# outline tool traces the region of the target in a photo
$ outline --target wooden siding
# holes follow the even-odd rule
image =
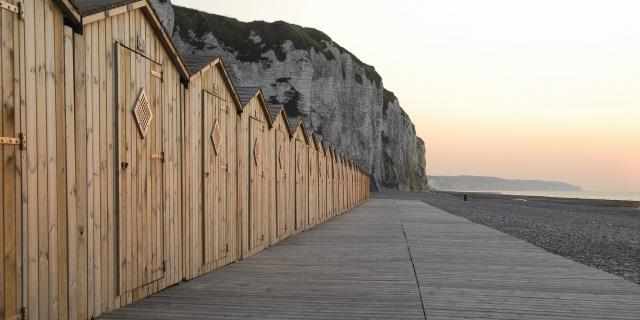
[[[320,143],[318,153],[318,223],[326,222],[327,216],[327,195],[326,172],[326,157],[323,143]]]
[[[295,204],[294,227],[293,233],[297,233],[304,230],[307,224],[307,219],[309,210],[308,205],[309,196],[308,195],[309,186],[308,181],[308,165],[309,149],[303,123],[299,127],[294,130],[292,141],[293,151],[293,158],[295,182],[294,190],[295,194]]]
[[[11,318],[17,316],[22,306],[23,275],[22,270],[23,239],[22,220],[22,201],[21,196],[23,185],[22,176],[23,160],[19,145],[0,145],[0,215],[0,291],[4,294],[0,295],[0,318]],[[23,67],[20,55],[22,51],[20,40],[24,28],[18,14],[5,10],[0,10],[0,24],[2,32],[0,36],[0,76],[1,80],[0,91],[0,137],[9,138],[18,138],[25,128],[20,119],[24,113],[23,76]],[[54,176],[57,171],[53,170]]]
[[[69,246],[76,252],[77,270],[68,274],[79,298],[70,309],[78,312],[78,318],[96,316],[160,290],[182,279],[182,256],[181,177],[183,87],[180,81],[180,75],[142,9],[129,11],[88,24],[83,27],[83,34],[74,36],[75,62],[75,113],[76,161],[75,176],[78,195],[76,211],[79,237],[77,243]],[[143,135],[132,111],[144,90],[153,114],[148,131]]]
[[[311,228],[317,224],[318,216],[318,187],[319,189],[318,180],[318,153],[317,146],[311,133],[308,135],[310,141],[309,145],[308,158],[308,206],[307,229]]]
[[[269,206],[269,191],[270,181],[275,177],[271,173],[274,168],[273,146],[269,144],[270,120],[261,93],[257,93],[244,108],[242,113],[237,122],[238,126],[237,132],[238,172],[238,207],[240,211],[242,257],[248,257],[262,250],[268,246],[269,242],[268,236],[269,220],[268,210]]]
[[[273,147],[274,169],[271,173],[274,175],[269,186],[271,203],[269,215],[269,233],[270,245],[273,245],[289,236],[292,228],[293,219],[295,212],[294,208],[295,202],[293,190],[293,176],[290,171],[291,166],[291,147],[290,138],[283,110],[281,110],[275,120],[273,126],[270,143]]]
[[[283,117],[276,119],[273,129],[261,97],[242,108],[220,60],[186,79],[184,69],[167,45],[165,36],[147,5],[93,17],[75,31],[64,24],[64,13],[53,0],[24,0],[24,20],[9,10],[0,10],[0,78],[0,137],[15,138],[26,136],[26,148],[10,144],[1,144],[0,245],[3,254],[0,263],[0,319],[15,319],[24,316],[34,319],[91,319],[164,289],[251,255],[309,227],[309,213],[312,225],[342,211],[333,201],[337,187],[329,188],[329,172],[333,185],[339,181],[332,176],[344,169],[344,163],[322,164],[318,154],[309,157],[309,145],[303,125],[291,138]],[[141,130],[132,111],[143,93],[152,114],[148,130]],[[221,131],[220,149],[213,149],[212,134],[216,125]],[[315,180],[309,194],[309,168]]]
[[[233,97],[233,88],[229,86],[220,62],[214,62],[211,67],[202,70],[191,77],[189,88],[186,93],[185,114],[185,168],[185,188],[184,227],[183,234],[185,247],[184,266],[185,270],[184,277],[189,279],[223,266],[239,259],[239,220],[237,214],[237,148],[236,135],[238,116],[236,110],[240,107]],[[218,152],[214,148],[213,131],[216,123],[222,137]]]

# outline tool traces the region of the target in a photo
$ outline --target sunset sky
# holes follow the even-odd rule
[[[383,78],[385,87],[395,93],[415,124],[418,135],[427,143],[427,170],[429,175],[487,175],[509,178],[559,180],[579,185],[591,191],[640,191],[640,17],[640,1],[538,0],[534,1],[492,0],[387,1],[301,0],[171,0],[176,4],[237,18],[243,21],[261,20],[272,21],[281,20],[321,30],[368,64],[374,65]]]

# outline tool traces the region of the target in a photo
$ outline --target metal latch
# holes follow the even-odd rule
[[[0,145],[18,145],[20,150],[25,150],[27,141],[26,138],[26,134],[22,133],[19,133],[18,138],[4,137],[0,137]]]
[[[159,160],[164,163],[165,155],[164,151],[159,154],[151,154],[151,159],[154,160]]]
[[[0,0],[0,8],[3,9],[10,11],[19,15],[20,20],[24,20],[24,6],[23,2],[18,2],[17,5],[12,4],[5,1]]]

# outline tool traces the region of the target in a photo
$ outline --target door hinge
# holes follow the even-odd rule
[[[162,71],[160,72],[152,70],[151,71],[151,75],[155,77],[160,79],[161,81],[162,83],[163,81],[163,73]]]
[[[20,150],[25,150],[27,142],[26,138],[26,134],[22,133],[19,133],[17,138],[5,137],[0,137],[0,145],[16,145],[18,146]]]
[[[229,246],[227,243],[225,246],[225,252],[229,252]]]
[[[24,6],[23,2],[18,2],[16,5],[0,0],[0,8],[10,11],[19,15],[20,20],[24,20]]]
[[[166,272],[166,260],[163,260],[162,265],[162,272]]]
[[[165,159],[165,155],[164,151],[159,154],[151,154],[151,159],[154,160],[160,160],[163,164]]]

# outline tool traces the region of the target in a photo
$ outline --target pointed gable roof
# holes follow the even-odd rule
[[[300,117],[292,117],[294,118],[290,118],[290,120],[291,130],[294,135],[297,130],[301,130],[304,137],[306,143],[308,144],[310,143],[309,138],[306,133],[306,130],[303,119]]]
[[[311,145],[317,150],[318,148],[317,142],[316,142],[313,131],[311,130],[307,130],[306,132]]]
[[[213,56],[191,55],[183,55],[183,59],[189,70],[191,80],[193,78],[197,75],[206,71],[210,68],[216,67],[222,73],[223,77],[222,77],[226,84],[233,98],[238,114],[242,112],[244,105],[241,101],[237,93],[235,86],[231,80],[226,67],[222,58]]]
[[[320,140],[319,143],[320,146],[323,153],[323,155],[327,156],[328,151],[325,140],[324,139],[322,136],[318,135]]]
[[[274,123],[274,125],[278,118],[278,117],[282,117],[283,120],[290,138],[293,136],[293,132],[291,127],[283,105],[279,104],[270,104],[269,107],[269,113],[271,117],[272,123]]]
[[[163,46],[166,50],[171,60],[177,68],[182,79],[185,82],[189,80],[189,74],[188,69],[166,29],[160,20],[156,11],[148,0],[59,0],[62,4],[69,2],[81,17],[79,22],[83,25],[92,23],[133,10],[142,9]]]
[[[242,104],[242,109],[244,109],[250,102],[254,98],[258,99],[260,105],[264,115],[270,128],[274,126],[273,125],[270,114],[268,109],[268,105],[264,97],[264,95],[260,87],[236,87],[236,91]]]

